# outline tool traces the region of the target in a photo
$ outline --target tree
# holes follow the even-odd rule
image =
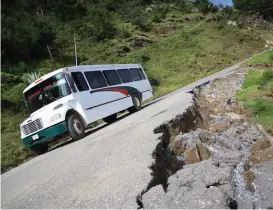
[[[237,9],[242,11],[254,13],[258,13],[264,16],[264,18],[271,19],[273,18],[273,1],[271,0],[233,0],[234,6]]]

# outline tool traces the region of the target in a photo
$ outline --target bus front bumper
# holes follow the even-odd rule
[[[50,141],[51,140],[55,137],[59,136],[67,132],[66,122],[62,122],[49,127],[32,134],[31,135],[24,138],[22,140],[25,147],[30,147],[34,145]]]

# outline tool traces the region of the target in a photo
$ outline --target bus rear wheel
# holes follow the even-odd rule
[[[115,121],[116,121],[117,117],[117,114],[113,114],[111,115],[104,118],[103,117],[103,121],[107,123],[111,123]]]
[[[37,144],[35,145],[30,147],[30,150],[36,154],[39,155],[46,153],[48,150],[48,144]]]
[[[81,118],[76,114],[73,113],[68,116],[66,122],[69,135],[72,139],[73,140],[78,140],[84,137],[85,135],[85,130],[84,123],[83,123]]]
[[[132,107],[128,108],[128,111],[131,113],[133,113],[140,110],[142,108],[142,104],[141,100],[138,95],[135,94],[130,97],[132,97],[133,105]]]

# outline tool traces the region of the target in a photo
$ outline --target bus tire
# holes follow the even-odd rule
[[[46,153],[48,150],[48,144],[37,144],[35,145],[30,147],[30,150],[36,154],[36,155],[40,155]]]
[[[132,97],[133,105],[132,107],[128,108],[128,111],[131,113],[133,113],[140,110],[142,108],[142,104],[141,100],[139,96],[135,94],[134,94],[130,97]]]
[[[85,127],[83,122],[79,115],[73,113],[69,115],[66,120],[67,128],[69,136],[73,139],[71,140],[78,140],[84,137],[85,135]]]
[[[113,123],[115,120],[116,122],[117,116],[116,112],[115,114],[113,114],[104,118],[103,119],[104,122],[109,123]]]

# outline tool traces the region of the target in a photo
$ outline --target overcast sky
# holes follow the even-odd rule
[[[233,5],[232,0],[210,0],[211,2],[218,5],[219,4],[231,6]]]

